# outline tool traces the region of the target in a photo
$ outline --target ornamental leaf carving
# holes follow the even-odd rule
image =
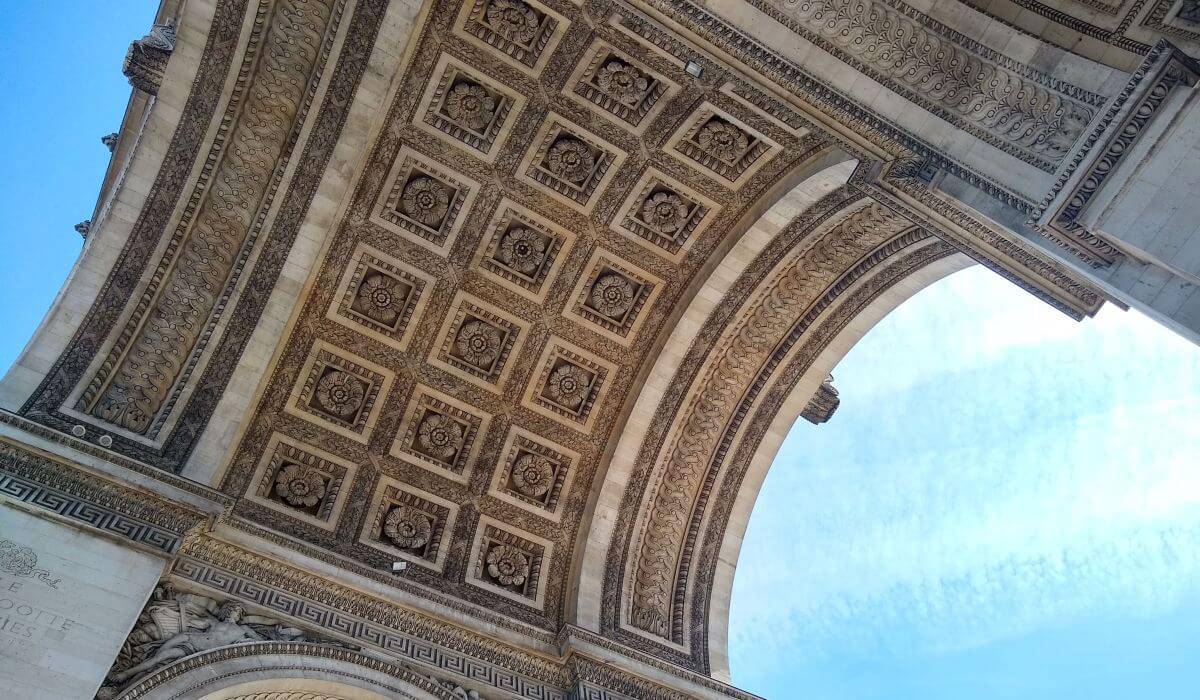
[[[595,167],[596,160],[592,151],[585,143],[575,137],[565,136],[558,138],[549,149],[546,158],[546,168],[554,175],[564,181],[577,185],[583,185]]]
[[[530,561],[528,556],[515,546],[501,544],[493,546],[488,552],[486,559],[488,574],[502,586],[523,586],[530,573]]]
[[[790,327],[852,261],[909,227],[910,223],[873,202],[848,214],[840,224],[796,254],[771,282],[768,289],[747,303],[751,306],[725,334],[711,353],[694,393],[695,398],[676,416],[671,441],[662,447],[648,490],[648,519],[635,543],[630,622],[633,626],[664,638],[672,638],[674,594],[688,526],[709,464],[725,427],[734,415],[739,397]]]
[[[541,498],[550,490],[554,476],[554,465],[549,459],[543,456],[531,453],[523,453],[514,461],[511,473],[511,480],[516,490],[524,496],[535,499]]]
[[[414,507],[406,505],[399,505],[391,510],[386,517],[383,526],[383,534],[400,549],[418,549],[423,548],[429,544],[432,536],[433,522],[429,515]]]
[[[531,6],[521,0],[493,0],[489,4],[484,13],[487,22],[496,32],[509,41],[524,45],[528,45],[536,38],[540,22],[538,14]]]
[[[149,433],[205,331],[234,272],[243,246],[256,232],[263,218],[256,216],[270,188],[274,171],[283,164],[292,129],[304,104],[310,80],[322,62],[323,39],[331,18],[333,0],[281,0],[263,40],[264,56],[255,65],[242,108],[200,201],[190,228],[175,233],[178,244],[160,262],[152,283],[143,293],[140,311],[127,321],[117,343],[82,395],[77,408],[134,433]]]

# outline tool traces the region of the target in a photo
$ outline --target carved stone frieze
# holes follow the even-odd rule
[[[271,617],[249,614],[241,603],[236,601],[221,602],[208,596],[181,592],[168,583],[156,588],[121,649],[97,696],[101,700],[117,697],[123,688],[182,658],[239,644],[265,641],[314,642],[330,646],[345,647],[343,643],[311,633]]]
[[[984,48],[928,19],[903,3],[892,4],[883,0],[764,0],[756,4],[778,8],[777,18],[878,78],[895,90],[949,120],[1001,145],[1024,160],[1048,170],[1061,161],[1096,112],[1099,100]]]
[[[675,419],[674,439],[660,450],[651,484],[641,511],[647,514],[633,545],[627,620],[635,628],[664,639],[682,642],[682,614],[676,594],[687,526],[723,427],[733,416],[740,391],[805,307],[817,300],[819,293],[858,257],[912,225],[872,202],[858,207],[827,232],[806,242],[800,252],[774,276],[774,282],[725,335],[721,345],[713,350],[693,392],[696,398]]]
[[[208,331],[223,308],[244,256],[257,237],[263,218],[259,213],[276,186],[289,158],[289,147],[312,98],[314,76],[322,68],[327,55],[337,0],[307,2],[281,0],[260,40],[268,58],[254,63],[242,104],[231,103],[229,110],[241,107],[223,144],[213,144],[216,161],[193,194],[194,204],[174,233],[173,244],[143,294],[133,317],[129,319],[76,403],[76,408],[132,433],[153,435],[163,419],[163,409],[182,388],[177,381],[196,360],[195,353],[209,337]]]

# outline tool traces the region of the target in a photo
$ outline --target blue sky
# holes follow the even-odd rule
[[[1135,313],[1108,309],[1082,325],[1071,321],[986,271],[973,268],[934,285],[887,318],[846,357],[835,373],[844,404],[826,426],[796,425],[770,475],[751,523],[734,589],[731,656],[735,683],[772,698],[1064,698],[1195,697],[1194,662],[1200,655],[1200,477],[1192,466],[1200,444],[1200,351]],[[0,368],[9,366],[48,308],[82,246],[71,226],[90,216],[109,155],[98,138],[118,128],[130,90],[119,68],[128,43],[148,29],[157,2],[75,2],[13,4],[0,27],[0,160],[3,169],[0,280]]]
[[[142,0],[105,1],[66,0],[59,2],[8,2],[0,26],[0,206],[4,214],[0,227],[0,297],[0,372],[7,369],[37,326],[78,256],[83,243],[72,226],[91,217],[109,156],[99,137],[118,130],[131,89],[120,68],[129,43],[147,33],[159,3]]]
[[[797,422],[780,451],[753,512],[735,580],[731,614],[731,666],[735,684],[768,697],[842,698],[1195,698],[1200,637],[1200,475],[1195,459],[1200,450],[1200,349],[1136,313],[1107,307],[1095,318],[1077,324],[983,268],[970,268],[926,289],[888,316],[855,347],[833,372],[843,402],[831,421],[821,426]]]

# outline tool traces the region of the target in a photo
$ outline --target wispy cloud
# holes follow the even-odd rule
[[[1096,616],[1141,617],[1163,614],[1200,590],[1200,448],[1200,351],[1144,318],[1114,310],[1078,325],[980,269],[963,272],[919,295],[880,324],[835,371],[843,405],[830,423],[817,428],[799,423],[785,443],[760,496],[739,564],[731,616],[731,655],[735,677],[800,658],[837,660],[951,653]]]

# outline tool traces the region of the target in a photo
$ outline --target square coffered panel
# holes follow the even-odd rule
[[[496,144],[500,137],[508,132],[524,105],[526,99],[497,80],[471,69],[448,55],[442,54],[424,94],[417,112],[417,124],[428,132],[457,144],[465,145],[471,153],[489,161],[494,160],[497,152]]]
[[[353,252],[327,314],[328,318],[384,343],[402,350],[407,346],[418,319],[428,300],[427,290],[432,289],[432,277],[373,247],[360,243]]]
[[[590,212],[595,205],[597,196],[619,168],[625,157],[621,150],[597,136],[552,114],[540,128],[519,168],[518,174],[527,181],[546,192],[554,199],[581,211]]]
[[[579,464],[579,454],[544,437],[514,426],[510,429],[500,454],[500,459],[493,476],[490,493],[495,497],[558,523],[561,518],[563,502],[570,488]]]
[[[449,540],[458,511],[458,506],[435,495],[383,475],[375,488],[368,510],[368,514],[359,541],[375,549],[427,568],[440,572],[443,568],[449,547]]]
[[[430,362],[452,374],[486,389],[499,391],[512,367],[511,359],[519,350],[524,341],[526,323],[482,300],[460,292],[453,301],[436,342],[431,350]]]
[[[488,425],[489,417],[478,409],[429,388],[418,385],[404,412],[402,420],[391,450],[391,455],[464,484],[468,481],[480,448],[480,441]]]
[[[376,364],[322,341],[315,341],[289,398],[286,411],[358,442],[367,443],[393,379],[392,372]]]
[[[477,183],[440,166],[430,159],[405,146],[398,154],[373,211],[372,220],[379,225],[437,253],[445,254],[462,225],[479,188]]]
[[[536,370],[526,389],[522,403],[528,408],[585,432],[590,432],[596,420],[599,408],[616,372],[616,366],[562,339],[551,338],[535,366]]]
[[[596,40],[589,49],[564,88],[564,92],[573,99],[592,108],[598,108],[598,112],[621,126],[641,134],[679,88],[676,85],[616,48],[601,40]]]
[[[633,240],[675,262],[682,260],[693,241],[697,239],[717,216],[721,208],[717,203],[652,167],[642,175],[613,219],[613,227]]]
[[[662,288],[662,280],[602,249],[597,249],[588,262],[574,290],[566,313],[581,321],[583,325],[599,332],[623,345],[631,345],[638,329],[648,314],[649,310]]]
[[[527,73],[538,74],[564,34],[569,23],[563,16],[536,0],[465,0],[455,25],[455,30],[494,55]]]
[[[554,546],[548,541],[533,534],[521,531],[486,516],[481,516],[472,548],[472,558],[468,574],[468,582],[509,599],[540,609],[544,603],[546,579]]]
[[[779,151],[779,146],[767,137],[710,103],[704,103],[668,141],[666,150],[685,162],[714,178],[727,187],[740,186]]]
[[[356,465],[318,448],[277,433],[270,439],[246,494],[247,498],[277,512],[332,531],[344,506],[357,470]]]
[[[542,303],[576,236],[564,228],[548,222],[531,211],[507,199],[502,199],[487,227],[474,260],[475,266],[498,284],[537,302]]]

